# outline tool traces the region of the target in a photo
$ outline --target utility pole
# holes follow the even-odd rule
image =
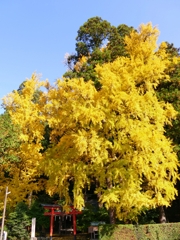
[[[5,216],[6,210],[7,196],[10,192],[8,192],[8,187],[6,187],[5,197],[4,202],[4,207],[2,220],[1,231],[0,240],[3,240],[3,234],[4,226]]]

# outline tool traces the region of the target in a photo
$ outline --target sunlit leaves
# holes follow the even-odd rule
[[[96,67],[96,76],[102,87],[97,91],[91,81],[85,82],[82,78],[57,80],[55,88],[48,86],[47,92],[42,93],[37,103],[32,102],[33,93],[37,87],[46,83],[39,83],[35,77],[28,81],[22,94],[13,93],[7,98],[5,103],[11,114],[13,121],[21,120],[22,138],[25,148],[21,148],[24,158],[30,159],[28,151],[32,151],[34,155],[35,168],[46,175],[48,179],[46,187],[47,192],[51,194],[58,193],[66,198],[66,203],[73,201],[75,207],[81,209],[84,204],[83,196],[85,188],[91,185],[92,181],[96,181],[98,186],[95,191],[101,194],[100,201],[108,208],[115,207],[117,216],[121,219],[132,219],[144,206],[149,208],[161,205],[168,205],[177,193],[174,186],[178,177],[177,169],[178,163],[177,158],[172,149],[171,141],[164,136],[164,126],[176,117],[176,112],[171,105],[158,101],[155,92],[155,88],[166,76],[165,70],[171,63],[167,56],[163,45],[158,49],[156,44],[159,31],[149,24],[141,26],[139,32],[133,31],[125,40],[128,57],[119,57],[113,63],[109,63]],[[42,141],[44,134],[44,121],[50,127],[50,145],[42,154]],[[69,192],[70,183],[73,188],[73,199],[70,199]]]

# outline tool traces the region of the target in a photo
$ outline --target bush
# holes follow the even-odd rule
[[[99,231],[100,237],[101,240],[153,240],[179,240],[180,238],[180,223],[168,223],[164,224],[159,224],[139,225],[103,225],[99,227]]]

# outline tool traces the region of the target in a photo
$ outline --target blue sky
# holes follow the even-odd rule
[[[180,0],[156,0],[152,1],[148,0],[86,0],[87,1],[79,0],[16,0],[1,0],[0,3],[0,91],[0,99],[18,87],[25,79],[30,78],[33,72],[40,73],[43,79],[48,79],[52,84],[57,78],[61,78],[66,69],[63,62],[65,53],[75,53],[75,40],[79,27],[91,17],[98,16],[116,26],[123,23],[136,28],[142,23],[152,22],[153,25],[157,25],[161,33],[159,41],[167,41],[174,44],[176,47],[180,47],[180,35],[179,31],[180,19]]]

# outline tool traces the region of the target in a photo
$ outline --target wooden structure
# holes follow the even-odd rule
[[[88,229],[88,233],[90,233],[91,238],[89,239],[93,240],[98,239],[99,234],[98,233],[99,227],[97,226],[89,226]]]
[[[62,206],[58,205],[42,204],[43,207],[46,211],[44,213],[45,216],[50,216],[50,240],[52,240],[53,233],[53,229],[54,221],[55,216],[64,216],[71,215],[73,218],[73,230],[74,240],[76,240],[76,215],[81,213],[83,212],[79,211],[72,206],[70,206],[70,211],[68,212],[63,211]]]

